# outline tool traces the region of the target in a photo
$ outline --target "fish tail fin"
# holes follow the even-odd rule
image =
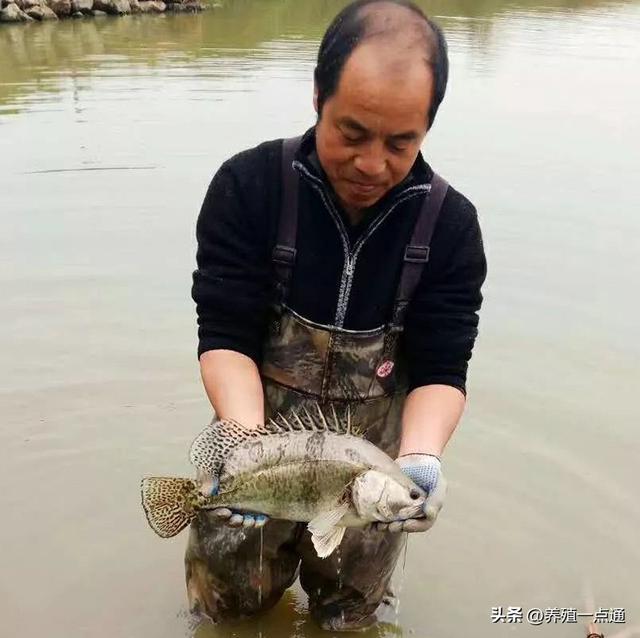
[[[142,503],[149,525],[160,537],[167,538],[175,536],[187,526],[196,515],[197,487],[194,481],[190,479],[166,477],[149,477],[143,479],[141,485],[141,493]]]

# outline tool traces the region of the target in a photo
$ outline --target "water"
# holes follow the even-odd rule
[[[395,594],[393,599],[395,619],[395,623],[396,627],[399,627],[400,621],[400,607],[403,587],[404,587],[405,574],[406,570],[406,562],[408,546],[408,540],[409,536],[408,534],[404,534],[402,554],[397,571],[399,573],[399,577],[396,586]]]
[[[202,16],[83,21],[0,28],[0,281],[2,291],[0,474],[2,517],[0,536],[0,617],[3,636],[175,637],[188,635],[182,561],[185,536],[162,542],[148,529],[139,505],[138,480],[145,473],[190,473],[186,446],[211,416],[196,369],[194,310],[188,294],[194,261],[194,222],[210,177],[225,157],[264,139],[300,133],[313,122],[311,75],[319,37],[341,2],[235,1]],[[637,337],[640,219],[638,215],[640,2],[445,0],[423,4],[444,26],[451,46],[451,87],[424,150],[433,165],[476,203],[481,215],[490,267],[479,339],[471,366],[468,411],[444,458],[450,491],[439,523],[409,547],[399,616],[363,636],[582,636],[582,625],[492,625],[491,606],[582,607],[584,586],[591,586],[596,607],[626,607],[629,625],[640,625],[640,505],[637,497],[639,342]],[[304,597],[296,587],[259,625],[264,638],[322,636],[306,616]],[[201,635],[252,637],[259,633],[255,621],[220,629],[202,628]],[[621,627],[602,627],[609,637]]]
[[[259,606],[263,605],[262,604],[263,588],[263,563],[264,541],[264,532],[263,527],[260,527],[259,532],[260,537],[259,552],[259,571],[258,600]]]

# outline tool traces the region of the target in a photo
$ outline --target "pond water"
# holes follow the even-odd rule
[[[138,502],[141,475],[188,473],[187,445],[211,416],[197,368],[195,315],[190,296],[197,213],[210,178],[225,158],[262,140],[298,134],[314,122],[311,100],[314,57],[324,29],[343,1],[238,0],[202,14],[0,26],[0,277],[2,313],[0,387],[3,423],[0,427],[0,633],[4,636],[172,638],[194,634],[186,610],[182,557],[186,535],[162,542],[148,528]],[[450,89],[423,152],[434,167],[478,205],[490,267],[478,341],[471,366],[468,410],[444,457],[450,489],[445,511],[431,533],[409,538],[406,568],[395,575],[400,607],[367,636],[437,637],[584,636],[583,624],[492,624],[491,607],[626,608],[627,629],[640,625],[640,472],[638,295],[640,218],[637,174],[640,167],[640,2],[444,0],[420,3],[446,29],[452,65]],[[312,637],[324,635],[306,617],[304,595],[295,587],[273,611],[249,622],[197,630],[198,637]],[[624,625],[601,625],[613,637]]]

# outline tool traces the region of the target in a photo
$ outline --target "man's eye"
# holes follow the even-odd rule
[[[348,135],[343,132],[342,134],[343,138],[347,143],[352,144],[357,144],[363,141],[363,140],[362,136],[356,136]]]
[[[389,143],[388,145],[390,149],[391,150],[399,153],[403,152],[407,150],[408,146],[406,143]]]

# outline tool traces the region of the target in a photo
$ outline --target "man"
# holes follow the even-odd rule
[[[476,336],[486,265],[475,207],[434,173],[418,152],[445,93],[448,71],[446,45],[441,31],[412,3],[400,0],[361,0],[346,7],[330,25],[321,43],[315,75],[314,105],[318,116],[317,124],[300,139],[268,141],[225,162],[211,182],[197,225],[198,250],[193,289],[199,320],[199,357],[204,386],[218,418],[232,418],[250,427],[273,414],[318,403],[351,412],[353,420],[367,428],[365,436],[390,454],[428,494],[424,517],[363,530],[349,529],[336,553],[325,559],[317,558],[304,525],[221,509],[198,519],[192,526],[186,558],[187,584],[191,605],[214,618],[251,614],[274,604],[299,573],[313,617],[325,629],[344,630],[369,626],[385,593],[406,532],[426,531],[434,522],[446,492],[439,459],[464,410],[467,365]]]

